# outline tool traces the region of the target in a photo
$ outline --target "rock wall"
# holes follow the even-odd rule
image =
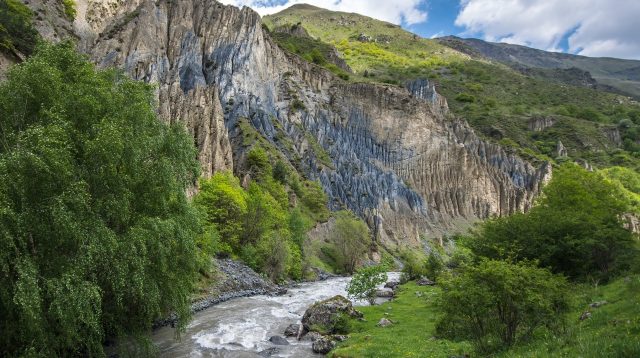
[[[157,84],[160,117],[168,122],[183,123],[194,136],[205,175],[230,167],[242,176],[241,159],[247,150],[234,139],[241,134],[238,122],[245,119],[283,154],[306,177],[320,181],[330,198],[330,206],[335,209],[347,207],[366,220],[382,244],[420,246],[422,237],[439,235],[461,228],[478,219],[527,209],[550,174],[550,166],[537,168],[491,144],[481,141],[465,122],[448,114],[446,101],[428,81],[420,80],[407,84],[407,88],[379,85],[346,83],[325,70],[282,51],[262,28],[259,15],[248,8],[239,9],[208,0],[158,1],[126,0],[80,0],[76,29],[81,45],[101,67],[118,66],[134,78]],[[304,106],[291,106],[299,100]]]

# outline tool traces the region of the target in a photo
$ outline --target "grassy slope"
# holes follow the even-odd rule
[[[585,88],[574,87],[525,76],[504,65],[472,58],[432,40],[419,38],[397,26],[360,15],[334,12],[309,6],[295,6],[263,19],[269,28],[300,23],[314,37],[337,48],[355,73],[349,78],[353,81],[399,84],[414,78],[430,78],[438,84],[439,91],[446,96],[454,113],[465,118],[484,137],[498,142],[506,138],[510,140],[503,142],[525,157],[543,160],[553,159],[556,141],[561,139],[573,159],[585,159],[597,166],[621,165],[640,169],[640,158],[617,148],[604,133],[604,129],[614,127],[620,119],[627,118],[629,112],[640,110],[639,106],[624,97]],[[542,132],[535,133],[526,129],[530,118],[550,115],[559,120],[557,125]],[[357,39],[362,33],[376,42],[362,42]]]
[[[636,275],[625,279],[619,279],[605,286],[576,285],[572,302],[572,310],[567,316],[566,334],[556,335],[540,333],[529,342],[501,353],[497,357],[636,357],[640,356],[640,283],[640,276]],[[467,342],[455,342],[434,338],[438,312],[434,302],[438,287],[418,287],[413,282],[401,287],[398,299],[382,305],[362,308],[366,322],[354,322],[353,329],[349,339],[339,345],[330,355],[334,357],[449,357],[472,353],[471,345]],[[397,322],[393,326],[385,328],[377,327],[376,324],[383,316]],[[595,309],[589,309],[589,303],[606,300],[608,304]],[[593,316],[583,322],[578,319],[585,310],[591,310]]]

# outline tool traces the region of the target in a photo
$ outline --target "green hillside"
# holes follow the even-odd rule
[[[265,25],[271,30],[288,26],[301,25],[319,44],[334,46],[354,72],[349,77],[349,81],[386,83],[392,85],[402,85],[407,81],[419,78],[427,78],[435,82],[440,93],[447,97],[452,113],[464,118],[485,138],[498,142],[529,159],[559,161],[582,159],[597,167],[617,165],[638,169],[640,165],[640,105],[628,97],[583,87],[567,85],[550,79],[524,75],[506,65],[488,60],[483,56],[472,56],[443,45],[436,40],[424,39],[410,33],[395,25],[357,14],[334,12],[307,5],[295,5],[281,12],[264,18]],[[554,125],[541,131],[529,130],[530,122],[537,118],[552,118]],[[568,149],[569,158],[557,158],[556,147],[558,140]],[[279,34],[274,38],[291,52],[287,37]],[[313,49],[291,51],[303,56]]]

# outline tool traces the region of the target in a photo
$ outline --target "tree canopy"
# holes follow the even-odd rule
[[[155,117],[153,89],[148,85],[130,80],[114,70],[98,70],[76,51],[70,42],[57,45],[40,45],[33,57],[9,71],[8,80],[0,85],[0,332],[0,343],[5,353],[12,355],[68,356],[73,355],[102,356],[104,339],[135,335],[150,330],[153,321],[175,311],[182,325],[189,314],[189,298],[198,264],[195,237],[200,234],[198,215],[186,199],[186,188],[194,183],[199,171],[192,139],[182,128],[165,125]]]

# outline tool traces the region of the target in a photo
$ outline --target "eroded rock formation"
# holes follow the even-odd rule
[[[449,114],[446,101],[427,80],[418,80],[403,87],[347,83],[325,70],[280,49],[263,29],[259,15],[248,8],[239,9],[208,0],[158,1],[126,0],[79,0],[75,27],[81,46],[99,66],[118,66],[133,78],[156,84],[160,115],[166,122],[182,122],[194,136],[205,176],[222,169],[232,169],[242,176],[242,159],[247,149],[233,139],[241,135],[238,121],[247,121],[267,140],[280,150],[290,163],[309,178],[319,180],[328,194],[332,208],[347,207],[365,219],[383,244],[419,245],[421,237],[445,233],[491,215],[503,215],[527,209],[550,174],[550,166],[535,167],[495,145],[480,140],[465,122]]]

